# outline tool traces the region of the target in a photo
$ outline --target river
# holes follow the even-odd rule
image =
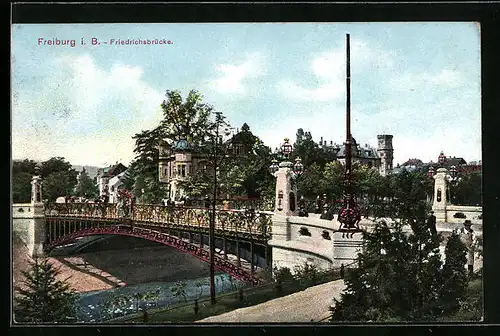
[[[155,297],[141,301],[140,305],[163,307],[209,296],[209,265],[193,256],[165,245],[133,237],[111,236],[82,237],[53,251],[51,257],[70,267],[78,269],[115,286],[119,283],[123,285],[112,289],[89,291],[78,293],[77,305],[78,317],[79,322],[94,323],[103,322],[111,318],[135,313],[138,307],[133,295],[156,292]],[[226,274],[218,273],[215,278],[216,295],[243,287],[244,283]],[[175,294],[172,289],[180,285],[184,285],[184,293]],[[83,260],[87,266],[76,265],[74,260]],[[103,272],[98,274],[88,271],[91,269]],[[108,278],[99,274],[107,274]]]

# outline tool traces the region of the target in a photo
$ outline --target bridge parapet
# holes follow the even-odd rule
[[[353,237],[347,237],[342,233],[337,231],[340,225],[336,219],[330,220],[326,220],[315,217],[281,216],[274,215],[273,220],[273,230],[272,239],[268,242],[273,249],[273,265],[277,267],[286,267],[293,271],[296,266],[302,266],[304,263],[315,264],[318,268],[326,270],[345,265],[355,260],[358,252],[360,252],[362,244],[362,234],[358,233]]]
[[[152,223],[181,226],[203,229],[208,229],[210,222],[211,210],[204,208],[171,206],[144,204],[134,204],[129,211],[125,211],[123,216],[115,204],[103,203],[54,203],[47,206],[45,210],[45,215],[51,217],[71,217],[105,219],[121,219],[125,218],[137,223]],[[272,212],[249,211],[239,210],[216,210],[215,217],[215,229],[225,232],[243,233],[264,238],[269,237],[272,229]]]

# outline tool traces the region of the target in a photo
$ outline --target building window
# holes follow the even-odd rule
[[[187,176],[186,175],[186,165],[184,164],[178,164],[177,167],[177,175],[183,177]]]
[[[168,176],[168,168],[165,168],[164,171],[164,176]]]

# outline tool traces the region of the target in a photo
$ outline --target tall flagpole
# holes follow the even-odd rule
[[[351,150],[352,146],[351,140],[352,140],[350,120],[351,117],[350,112],[350,107],[351,103],[350,98],[350,82],[351,78],[350,69],[350,35],[346,33],[346,131],[345,154],[344,194],[343,206],[341,208],[339,212],[338,221],[341,222],[339,231],[352,233],[360,231],[358,224],[360,219],[360,211],[356,204],[353,194],[351,179],[352,179],[352,154]]]

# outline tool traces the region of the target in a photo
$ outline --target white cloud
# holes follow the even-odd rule
[[[284,79],[277,84],[277,90],[283,95],[288,98],[296,100],[306,100],[323,102],[341,99],[345,94],[346,60],[346,53],[345,46],[331,50],[314,54],[310,62],[312,72],[317,78],[318,87],[304,87],[291,80]],[[386,68],[391,67],[393,63],[391,54],[376,47],[376,49],[369,47],[367,43],[357,40],[350,45],[351,73],[360,72],[367,64],[371,64],[375,67],[382,68]]]
[[[63,56],[54,61],[51,74],[37,91],[26,91],[20,90],[14,93],[17,98],[13,103],[12,114],[12,148],[13,158],[28,158],[44,160],[54,156],[64,156],[70,163],[101,165],[119,160],[128,163],[133,157],[134,140],[130,137],[142,130],[154,127],[162,117],[160,105],[164,97],[144,81],[142,68],[123,64],[114,64],[108,69],[100,68],[88,54],[82,56]]]
[[[246,56],[244,61],[236,65],[232,64],[218,64],[215,68],[219,75],[219,78],[215,79],[212,84],[215,91],[225,94],[228,93],[244,94],[247,92],[246,79],[259,77],[265,74],[265,64],[263,55],[260,53],[251,53]]]

